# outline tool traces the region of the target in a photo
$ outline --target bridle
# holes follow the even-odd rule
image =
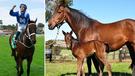
[[[53,40],[54,41],[49,44],[47,45],[51,45],[55,44],[56,41],[59,34],[59,30],[60,28],[65,22],[64,23],[65,17],[65,13],[62,19],[63,20],[61,20],[55,24],[58,26],[56,26],[57,28],[57,33],[55,39]]]
[[[61,26],[62,25],[66,22],[64,22],[66,17],[65,12],[63,12],[63,13],[63,18],[55,24],[57,24],[57,26],[55,27],[60,28]]]
[[[60,28],[62,24],[63,25],[65,22],[64,21],[66,17],[64,13],[63,19],[62,17],[62,21],[61,19],[57,24],[57,28]]]
[[[35,32],[31,33],[30,32],[29,28],[30,30],[29,26],[30,24],[34,24],[36,23],[32,23],[28,24],[28,25],[26,29],[26,32],[23,37],[23,42],[21,41],[18,42],[20,43],[24,46],[28,48],[30,48],[34,46],[33,42],[32,41],[31,36],[35,35],[36,33]],[[24,44],[24,39],[25,37],[29,39],[31,44],[29,47],[25,42]]]
[[[33,33],[30,33],[30,31],[29,31],[29,25],[33,23],[28,24],[27,30],[26,30],[27,34],[25,33],[25,36],[32,42],[31,36],[35,35],[36,33],[33,32]],[[34,24],[34,23],[33,24]]]

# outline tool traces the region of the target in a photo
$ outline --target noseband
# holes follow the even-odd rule
[[[58,30],[65,22],[63,21],[57,25]]]
[[[64,21],[66,17],[64,12],[64,15],[62,19],[57,23],[57,28],[60,28],[62,24],[63,25],[65,22]]]

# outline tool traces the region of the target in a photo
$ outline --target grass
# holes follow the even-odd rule
[[[73,56],[70,50],[62,49],[60,55],[63,56],[67,56],[67,59],[72,60],[74,61],[70,62],[56,61],[54,61],[51,63],[47,62],[46,65],[46,76],[76,76],[76,71],[77,69],[76,64],[76,60]],[[114,60],[113,63],[111,63],[112,68],[112,70],[113,76],[131,76],[131,70],[129,69],[130,61],[126,62],[118,62],[118,58],[117,57],[119,55],[116,55],[116,60],[115,62]],[[93,65],[92,64],[92,69],[93,75],[91,76],[97,76],[96,70],[95,69]],[[112,58],[113,53],[109,53],[108,55],[108,59],[109,61],[112,62],[112,61],[113,57]],[[84,67],[86,68],[84,69],[86,74],[87,72],[87,68],[86,61]],[[105,72],[103,76],[107,76],[106,70],[103,71]],[[116,51],[116,54],[118,54],[119,52],[120,51]]]
[[[46,76],[76,76],[76,62],[61,62],[63,63],[57,62],[51,63],[47,62],[46,67],[46,73],[47,71]],[[112,70],[113,76],[131,76],[131,71],[132,70],[128,69],[129,63],[125,62],[126,63],[113,63],[111,64],[112,68]],[[96,72],[93,66],[92,65],[93,76],[97,76],[96,73]],[[84,66],[85,68],[85,73],[87,73],[87,67],[86,62]],[[102,76],[106,76],[107,74],[106,75],[106,71],[105,69],[105,74]]]
[[[11,57],[11,50],[9,44],[9,36],[0,36],[0,76],[16,76],[16,74],[15,61],[13,57]],[[30,76],[44,76],[44,51],[43,53],[44,49],[44,44],[43,46],[44,42],[43,44],[44,40],[44,37],[42,36],[38,36],[37,38],[37,42],[35,46],[36,46],[35,52],[34,54],[33,61],[31,65],[31,67]],[[26,60],[23,62],[24,72],[23,76],[26,76],[26,64],[27,66]]]

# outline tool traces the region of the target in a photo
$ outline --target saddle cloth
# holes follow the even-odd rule
[[[16,47],[16,42],[15,41],[16,33],[14,33],[11,40],[11,46],[14,50]]]

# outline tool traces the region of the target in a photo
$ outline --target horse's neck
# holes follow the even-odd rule
[[[70,27],[78,37],[78,32],[81,30],[79,26],[77,26],[76,22],[73,20],[71,19],[73,19],[72,16],[71,17],[69,13],[67,16],[66,22],[69,24]]]
[[[24,42],[24,37],[25,33],[23,32],[20,34],[19,41]]]
[[[73,38],[72,37],[71,45],[71,49],[73,52],[73,48],[77,46],[79,43],[79,41],[77,39]]]
[[[26,36],[27,29],[26,27],[25,31],[22,32],[20,37],[20,41],[25,44],[28,45],[29,45],[28,42],[29,41],[27,37]]]
[[[66,21],[69,25],[72,30],[73,30],[77,37],[77,39],[80,39],[81,35],[84,34],[85,30],[89,28],[89,29],[93,29],[93,23],[95,23],[95,21],[94,20],[90,21],[86,22],[88,23],[82,23],[84,22],[74,20],[74,19],[71,13],[67,12],[66,15]],[[88,25],[89,24],[91,25]]]

